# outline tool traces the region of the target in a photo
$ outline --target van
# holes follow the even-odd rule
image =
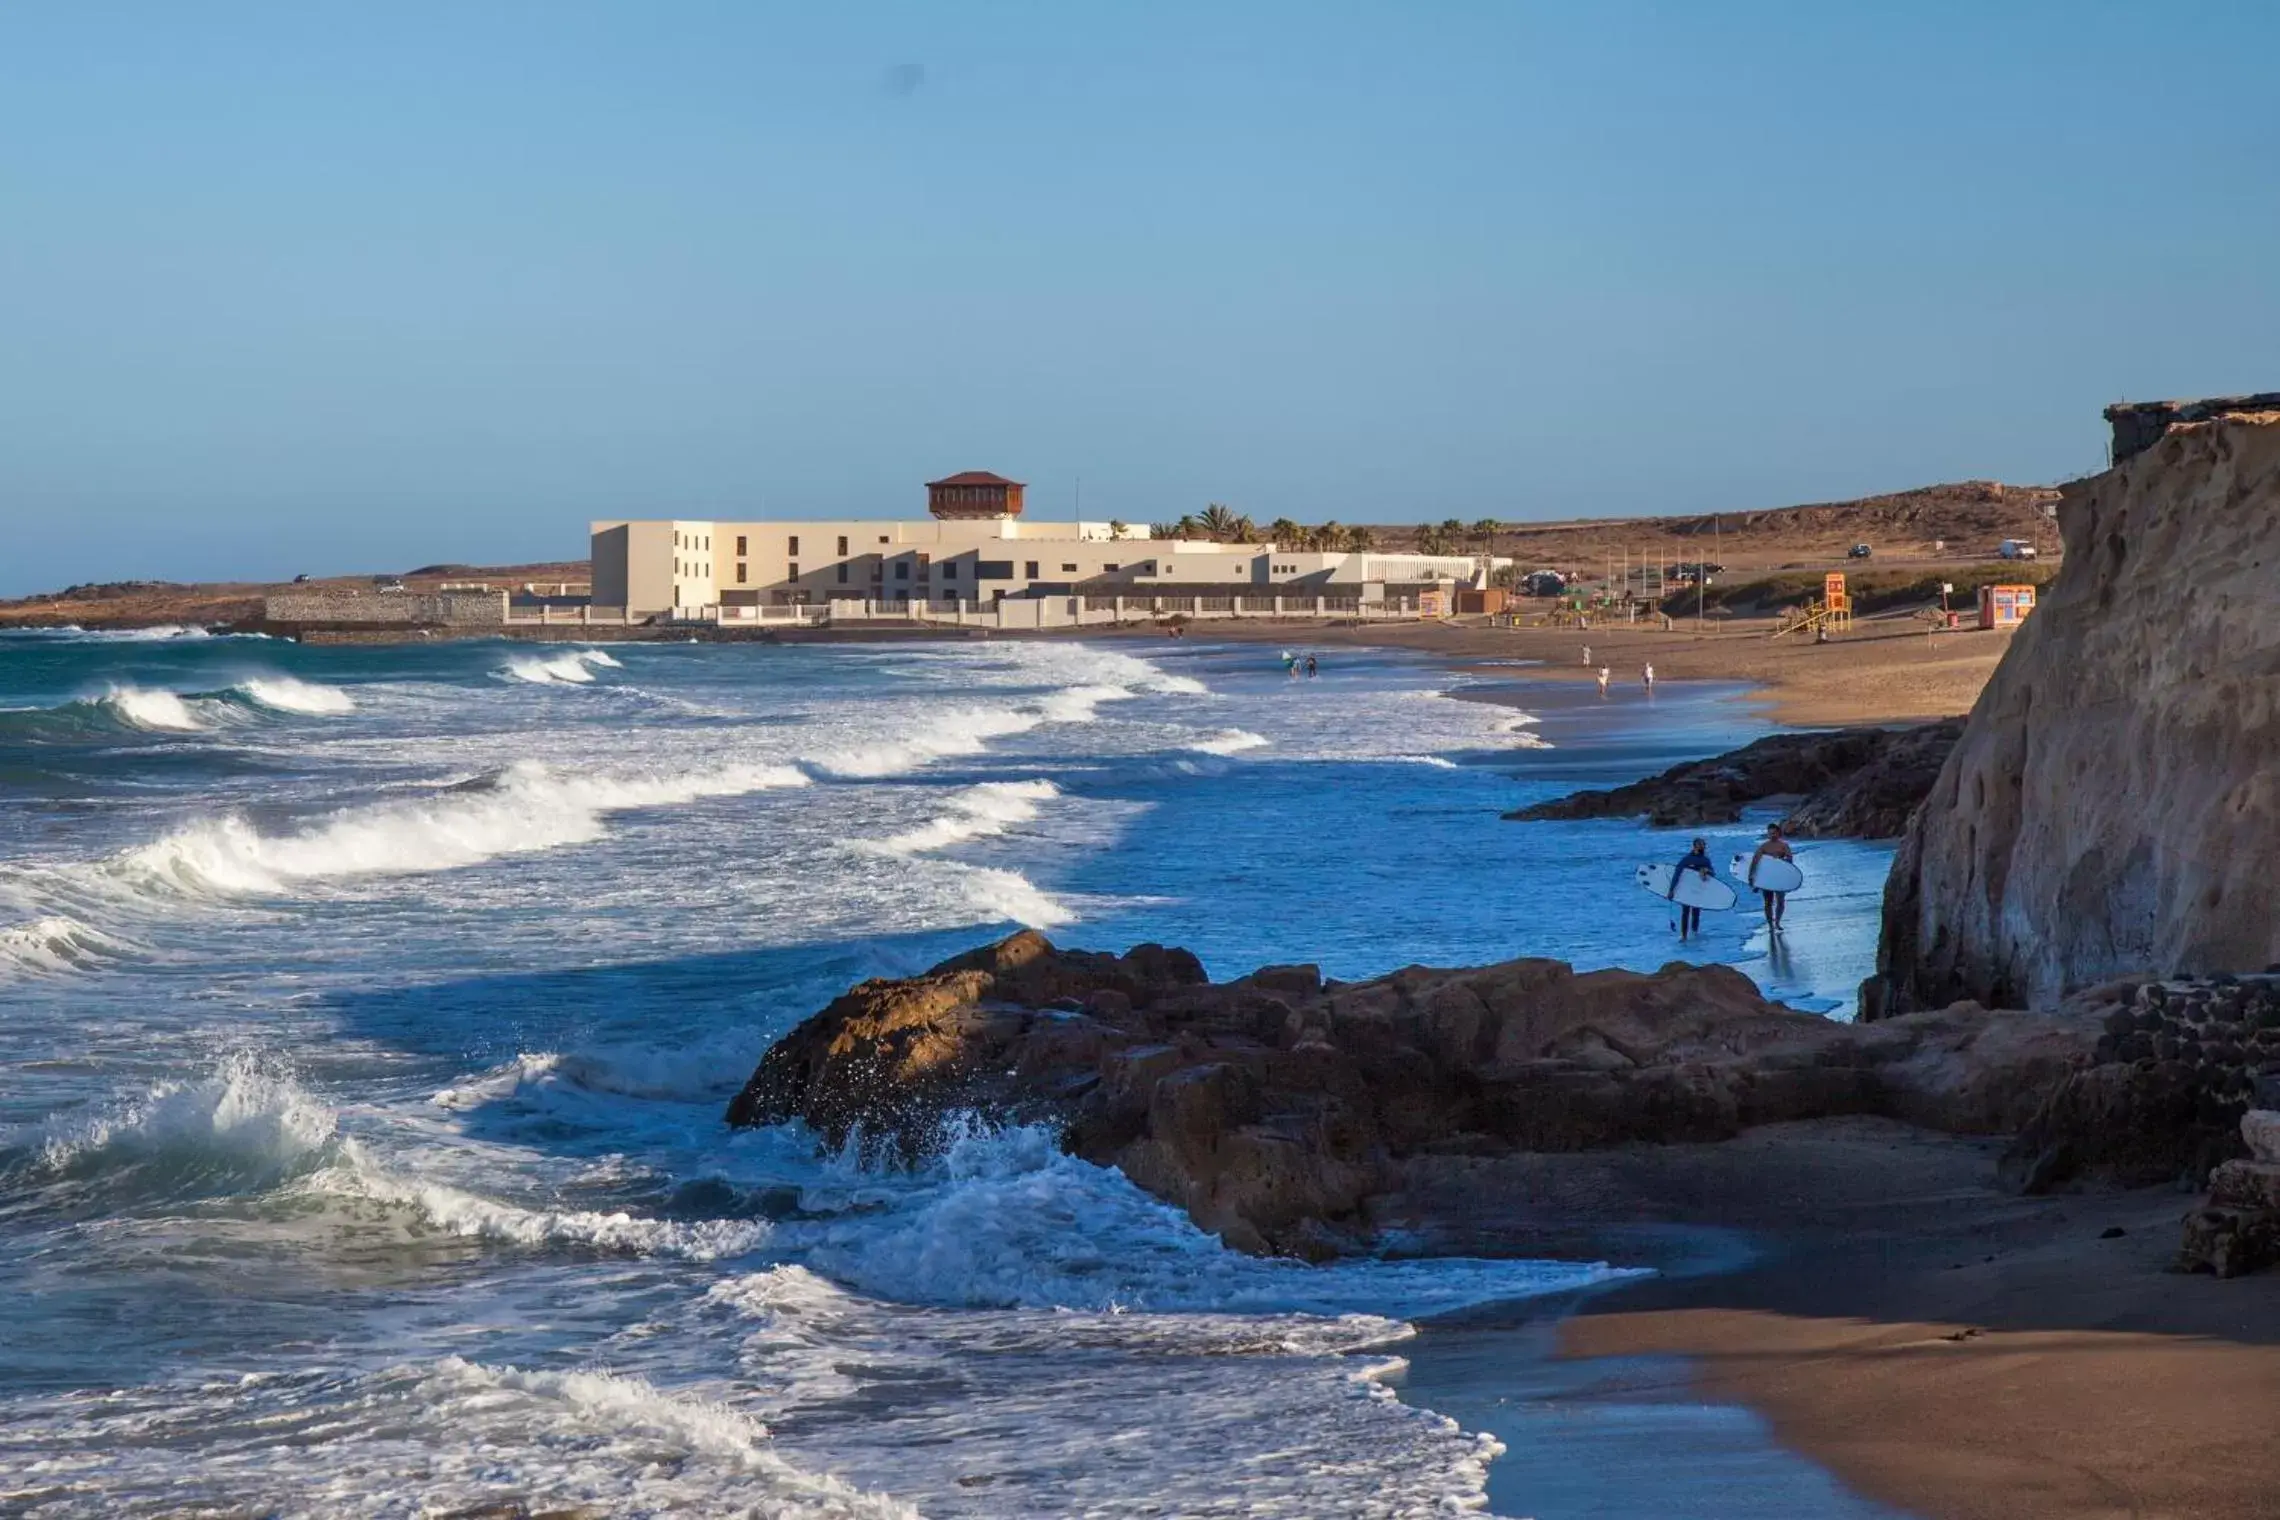
[[[2001,559],[2025,561],[2037,559],[2037,549],[2031,542],[2014,539],[2005,539],[1998,547],[1998,554]]]

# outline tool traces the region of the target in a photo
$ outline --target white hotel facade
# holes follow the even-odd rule
[[[592,606],[623,610],[628,622],[654,617],[732,622],[767,617],[765,609],[811,607],[852,616],[975,609],[1061,597],[1187,602],[1199,597],[1379,604],[1424,590],[1482,586],[1497,561],[1471,556],[1285,550],[1275,545],[1156,539],[1148,529],[1101,522],[1024,520],[1021,484],[976,471],[929,483],[930,515],[918,520],[611,520],[592,523]]]

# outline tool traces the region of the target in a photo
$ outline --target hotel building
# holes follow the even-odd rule
[[[955,608],[1047,597],[1243,595],[1383,601],[1389,591],[1483,586],[1493,563],[1483,557],[1355,552],[1285,551],[1272,544],[1155,539],[1145,526],[1023,519],[1023,484],[984,472],[966,472],[928,483],[928,517],[916,520],[611,520],[592,523],[592,605],[624,611],[625,618],[740,619],[760,608],[820,604],[871,603],[890,616],[896,607]]]

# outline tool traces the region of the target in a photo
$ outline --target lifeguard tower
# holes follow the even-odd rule
[[[1824,589],[1821,598],[1789,613],[1774,631],[1775,638],[1793,632],[1817,632],[1824,629],[1836,632],[1849,632],[1852,626],[1853,614],[1846,574],[1832,571],[1824,576]]]

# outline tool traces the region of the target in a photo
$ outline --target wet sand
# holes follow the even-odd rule
[[[1769,1126],[1720,1145],[1421,1163],[1393,1213],[1466,1222],[1425,1237],[1436,1248],[1580,1255],[1659,1265],[1667,1275],[1564,1303],[1435,1323],[1414,1344],[1403,1396],[1498,1432],[1512,1451],[1492,1469],[1491,1504],[1498,1515],[1918,1515],[1940,1520],[2147,1517],[2235,1520],[2280,1515],[2280,1275],[2221,1282],[2167,1271],[2191,1195],[2170,1189],[2020,1199],[1992,1186],[1994,1143],[1939,1136],[1878,1120]],[[1617,1477],[1591,1485],[1557,1469],[1575,1431],[1591,1437],[1572,1457],[1616,1465]],[[1530,1357],[1548,1349],[1564,1360],[1568,1376],[1532,1367]],[[1780,1447],[1809,1458],[1822,1473],[1782,1460]]]
[[[1192,636],[1213,642],[1258,642],[1322,652],[1342,645],[1404,649],[1452,661],[1501,661],[1541,661],[1533,676],[1589,682],[1597,665],[1610,666],[1612,681],[1636,688],[1650,662],[1660,683],[1738,682],[1760,687],[1776,721],[1790,725],[1817,726],[1916,721],[1967,713],[2013,637],[2010,632],[1967,629],[1927,633],[1925,624],[1906,616],[1860,619],[1852,632],[1817,646],[1804,636],[1772,637],[1773,621],[1737,619],[1700,630],[1682,620],[1667,634],[1657,625],[1615,625],[1585,630],[1490,626],[1483,620],[1419,623],[1198,623]],[[1592,652],[1592,666],[1582,662],[1586,645]],[[1131,637],[1164,637],[1154,630]]]

